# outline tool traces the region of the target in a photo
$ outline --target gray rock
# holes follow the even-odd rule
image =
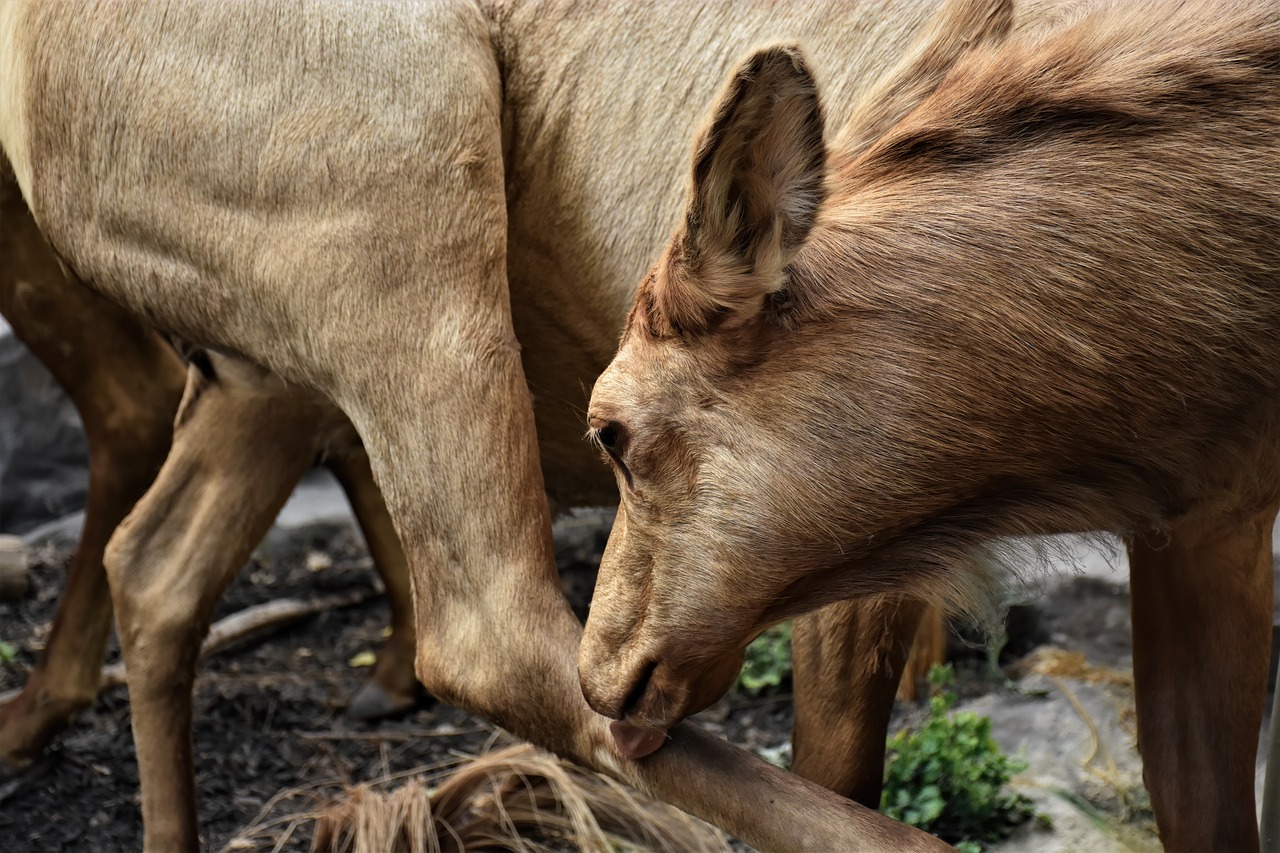
[[[327,469],[317,468],[307,473],[298,484],[276,519],[276,525],[285,528],[302,528],[317,523],[344,525],[355,524],[349,503],[339,484]]]
[[[33,549],[52,548],[56,550],[72,550],[78,543],[84,526],[85,512],[81,510],[51,521],[45,522],[25,533],[23,538],[27,545]]]
[[[74,407],[50,374],[13,335],[6,324],[0,327],[0,532],[24,533],[47,521],[58,518],[83,507],[87,489],[87,447],[79,417]]]
[[[338,483],[326,469],[314,469],[305,476],[281,511],[274,525],[257,551],[259,558],[269,560],[305,559],[306,554],[325,549],[326,544],[345,532],[359,536],[348,502]],[[556,556],[565,592],[579,618],[585,620],[595,581],[597,567],[617,510],[611,507],[573,509],[557,518],[553,528]],[[78,529],[69,523],[62,528],[48,527],[50,535]]]
[[[0,599],[19,599],[26,595],[30,585],[28,547],[20,537],[0,535]]]

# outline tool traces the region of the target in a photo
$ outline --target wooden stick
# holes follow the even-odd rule
[[[228,616],[212,625],[200,649],[199,658],[223,651],[260,632],[279,628],[318,613],[350,607],[366,601],[381,593],[372,589],[360,589],[347,592],[308,600],[292,598],[280,599],[249,607]],[[100,691],[126,682],[126,666],[121,662],[103,668],[99,684]],[[21,687],[0,694],[0,707],[15,698],[21,693]]]

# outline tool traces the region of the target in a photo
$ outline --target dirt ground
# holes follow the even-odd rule
[[[385,600],[376,596],[357,606],[322,613],[202,660],[195,690],[195,749],[202,839],[206,850],[307,850],[312,836],[311,816],[326,802],[342,797],[344,786],[452,766],[507,738],[483,721],[432,700],[398,719],[371,724],[348,721],[343,710],[371,670],[355,664],[379,647],[387,617]],[[1053,832],[1031,829],[995,848],[1000,853],[1139,850],[1155,844],[1147,811],[1132,807],[1142,786],[1131,721],[1132,691],[1102,691],[1090,671],[1126,673],[1132,667],[1128,598],[1123,574],[1065,576],[1033,604],[1012,609],[1000,662],[1020,658],[1041,645],[1082,653],[1089,666],[1050,680],[1032,673],[1014,684],[990,668],[980,634],[953,638],[949,654],[956,665],[961,704],[990,717],[1003,749],[1026,757],[1029,768],[1015,783],[1055,819]],[[142,843],[137,770],[125,687],[111,687],[31,771],[15,780],[0,779],[0,851],[137,851]],[[372,588],[375,576],[362,542],[346,524],[324,522],[273,534],[223,598],[216,619],[285,596],[310,599]],[[48,546],[36,552],[32,591],[21,602],[0,602],[0,639],[17,648],[16,660],[0,663],[0,693],[21,685],[45,640],[70,552],[67,547]],[[767,697],[732,696],[697,717],[701,725],[784,766],[790,761],[791,697],[784,692]],[[609,512],[591,511],[557,523],[557,556],[567,594],[583,616],[608,530]],[[1118,763],[1101,786],[1087,765],[1102,738]],[[891,731],[924,718],[922,706],[897,703]],[[108,659],[119,660],[113,641]]]
[[[287,834],[284,850],[307,850],[311,834],[310,822],[291,818],[309,811],[346,785],[458,760],[503,737],[488,724],[453,707],[431,701],[403,718],[376,724],[353,723],[344,717],[344,708],[371,670],[349,665],[358,654],[377,649],[387,617],[385,600],[379,597],[357,606],[321,614],[202,661],[196,686],[194,736],[202,838],[207,850],[271,849]],[[0,851],[94,851],[100,853],[140,850],[142,836],[137,773],[127,693],[123,686],[108,689],[40,763],[18,780],[0,781]],[[374,577],[364,548],[351,532],[327,528],[269,558],[257,558],[240,575],[219,606],[218,617],[283,596],[306,598],[370,586]],[[18,648],[17,660],[0,664],[0,692],[22,685],[46,634],[63,581],[68,552],[45,549],[33,570],[34,590],[21,602],[0,603],[0,638]],[[791,718],[789,696],[741,700],[713,709],[705,723],[744,745],[776,754],[789,737]],[[588,569],[566,554],[567,583],[580,600],[589,582]],[[333,565],[318,571],[308,569],[307,551],[328,554]],[[119,660],[113,639],[108,661]]]

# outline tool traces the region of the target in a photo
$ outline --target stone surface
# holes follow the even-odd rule
[[[32,548],[50,547],[59,550],[73,549],[78,542],[84,525],[85,515],[83,509],[53,520],[45,522],[23,534],[24,541]]]
[[[962,704],[958,709],[984,714],[991,719],[993,736],[1005,751],[1021,755],[1029,766],[1012,784],[1015,789],[1029,796],[1053,822],[1052,830],[1027,825],[1012,838],[989,848],[992,853],[1053,853],[1075,851],[1106,853],[1156,853],[1160,848],[1142,779],[1142,765],[1136,746],[1132,687],[1096,681],[1091,676],[1049,678],[1035,674],[1023,678],[1017,685],[1030,696],[1007,692],[992,693]],[[1260,800],[1263,788],[1269,722],[1263,722],[1255,773],[1256,795]]]
[[[20,537],[0,535],[0,599],[17,599],[23,597],[30,588],[28,547]]]
[[[0,326],[0,532],[23,533],[47,521],[61,517],[83,506],[87,485],[87,449],[78,414],[54,379],[5,326]]]

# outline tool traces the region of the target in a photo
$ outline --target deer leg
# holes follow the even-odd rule
[[[945,844],[771,766],[686,724],[675,728],[667,745],[642,761],[627,761],[618,753],[606,719],[591,712],[582,694],[575,667],[581,629],[561,590],[555,567],[548,502],[544,494],[530,396],[514,341],[497,331],[477,339],[480,318],[503,318],[492,306],[454,307],[443,316],[465,318],[470,325],[464,332],[448,331],[437,344],[428,333],[403,337],[414,346],[413,352],[365,353],[370,371],[347,378],[336,396],[360,432],[411,565],[417,632],[416,672],[428,690],[544,747],[606,772],[724,827],[763,849],[916,850],[947,849]],[[399,317],[442,316],[441,312],[396,310],[388,317],[348,318],[355,328],[390,328]],[[431,441],[422,441],[422,423],[432,424]],[[335,364],[337,370],[360,367],[349,360]],[[395,339],[387,335],[369,345],[383,345]],[[365,310],[384,308],[370,300]],[[400,411],[412,399],[412,412]]]
[[[348,707],[348,715],[359,720],[373,720],[403,712],[416,706],[420,689],[414,671],[415,646],[412,595],[407,562],[381,493],[373,479],[367,455],[359,445],[328,460],[328,465],[346,492],[356,518],[363,532],[376,568],[384,584],[391,613],[390,635],[380,650],[372,677],[361,689]]]
[[[1154,548],[1141,541],[1130,548],[1135,685],[1140,752],[1162,842],[1169,851],[1257,850],[1259,845],[1254,802],[1255,753],[1262,716],[1269,658],[1272,599],[1271,533],[1276,511],[1274,507],[1249,518],[1178,523],[1166,547]]]
[[[793,675],[795,690],[792,769],[800,775],[871,808],[878,808],[883,780],[887,728],[900,678],[926,605],[918,601],[878,598],[838,602],[795,620],[792,638]]]
[[[184,372],[181,362],[166,344],[134,318],[65,274],[15,190],[0,187],[0,309],[18,336],[54,376],[74,402],[84,424],[90,450],[90,474],[84,525],[45,650],[18,697],[0,710],[0,773],[26,767],[64,727],[96,698],[105,647],[111,624],[111,602],[101,557],[113,531],[153,480],[169,449],[173,417],[181,396]]]
[[[555,570],[548,505],[542,488],[529,396],[514,348],[491,351],[484,360],[441,357],[425,366],[420,358],[383,361],[413,367],[396,378],[419,386],[412,399],[433,403],[419,415],[429,422],[450,424],[412,452],[410,422],[380,423],[374,419],[384,406],[348,409],[365,439],[411,563],[418,634],[417,671],[427,689],[547,748],[609,773],[732,831],[762,849],[916,850],[949,849],[935,838],[906,827],[767,764],[686,724],[673,728],[670,743],[640,762],[627,761],[618,754],[607,723],[586,706],[575,670],[581,628],[562,593]],[[451,412],[484,412],[484,417],[448,418]],[[405,397],[403,384],[398,391],[383,402]],[[376,389],[371,381],[361,383],[366,394]]]
[[[220,595],[264,535],[295,484],[315,457],[316,412],[272,393],[247,392],[220,381],[208,382],[194,369],[176,426],[173,449],[157,480],[110,541],[106,560],[126,665],[141,786],[146,850],[196,849],[198,845],[192,746],[192,687],[199,648]]]

